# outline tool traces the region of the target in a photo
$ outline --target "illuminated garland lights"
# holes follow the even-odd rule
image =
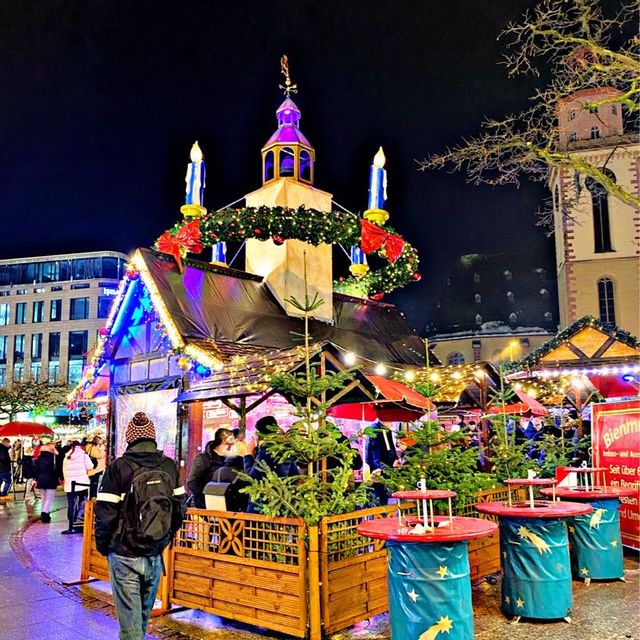
[[[248,239],[271,240],[278,246],[290,239],[296,239],[316,246],[324,243],[356,246],[360,245],[361,217],[355,214],[340,211],[324,212],[302,206],[295,209],[290,208],[261,206],[208,212],[196,220],[179,222],[161,236],[156,243],[155,248],[173,254],[178,260],[189,251],[199,253],[205,247],[211,247],[219,242],[242,241]],[[350,276],[334,281],[334,291],[356,296],[380,299],[383,295],[420,278],[418,252],[404,240],[404,246],[399,257],[382,268],[371,271],[360,277]],[[391,226],[385,225],[380,228],[391,237],[397,235]],[[384,245],[376,253],[387,259]]]
[[[512,371],[520,371],[524,369],[529,369],[539,364],[540,359],[552,351],[564,345],[568,345],[572,337],[582,329],[590,327],[618,340],[628,346],[636,349],[640,348],[640,343],[638,339],[630,333],[616,326],[609,328],[592,316],[584,316],[563,330],[550,340],[531,352],[521,359],[504,365],[505,369]],[[549,374],[552,375],[561,375],[559,374]],[[594,368],[593,373],[597,371]]]

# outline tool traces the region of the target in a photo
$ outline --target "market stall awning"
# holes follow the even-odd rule
[[[365,422],[374,422],[378,420],[385,422],[409,422],[417,420],[424,415],[435,408],[430,400],[409,387],[397,381],[374,375],[365,375],[364,378],[375,387],[380,397],[368,402],[353,402],[335,405],[328,410],[329,415],[336,418],[359,420]]]
[[[591,383],[604,398],[625,397],[631,397],[640,395],[640,383],[634,378],[629,380],[625,380],[623,375],[601,375],[599,376],[591,375],[587,377]]]
[[[514,389],[519,401],[520,402],[506,404],[505,406],[499,405],[491,407],[489,413],[494,414],[506,413],[509,414],[519,414],[527,416],[535,416],[539,417],[548,415],[548,409],[535,399],[519,389]]]

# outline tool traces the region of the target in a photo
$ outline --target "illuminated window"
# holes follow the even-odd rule
[[[482,300],[481,295],[479,294],[475,294],[474,299],[475,297],[475,303],[477,304],[481,304]]]
[[[264,165],[264,181],[267,182],[274,179],[275,176],[274,171],[274,151],[269,151],[265,154]]]
[[[70,309],[69,320],[79,320],[88,319],[89,315],[89,297],[84,297],[82,298],[75,298],[71,299],[70,304]]]
[[[16,311],[15,324],[26,324],[26,303],[16,303]]]
[[[311,157],[308,151],[302,150],[300,154],[300,167],[299,176],[301,180],[308,182],[312,182],[312,162]]]
[[[10,307],[8,303],[0,304],[0,325],[5,325],[9,324],[10,312]]]
[[[293,177],[295,174],[295,158],[293,148],[285,147],[279,150],[279,177]]]
[[[41,301],[33,301],[33,313],[32,322],[39,323],[44,321],[44,301],[40,300]]]
[[[62,299],[51,300],[50,307],[50,321],[60,321],[62,318]]]

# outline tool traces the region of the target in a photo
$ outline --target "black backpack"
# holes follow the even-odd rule
[[[155,554],[159,545],[169,541],[172,528],[174,504],[173,499],[175,482],[171,475],[159,467],[151,468],[135,465],[123,458],[133,472],[130,488],[124,499],[120,533],[121,539],[125,539],[127,546],[132,546],[134,550],[140,553],[148,552]]]

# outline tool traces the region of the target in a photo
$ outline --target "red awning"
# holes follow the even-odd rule
[[[12,421],[0,427],[0,438],[21,436],[53,434],[53,430],[45,425],[33,422],[28,422]]]
[[[499,414],[504,412],[508,414],[519,414],[527,416],[543,416],[548,415],[548,409],[531,396],[520,390],[513,389],[521,402],[507,404],[504,408],[500,405],[496,405],[490,408],[489,413],[494,414]]]
[[[625,381],[621,375],[603,375],[601,376],[588,376],[590,382],[599,392],[604,398],[623,397],[631,397],[640,395],[640,384],[634,380]]]
[[[373,401],[339,404],[332,407],[328,410],[329,415],[338,418],[358,420],[366,422],[374,422],[378,420],[385,422],[409,422],[417,420],[423,415],[436,408],[430,400],[402,383],[379,376],[372,375],[364,377],[375,386],[381,397]]]

